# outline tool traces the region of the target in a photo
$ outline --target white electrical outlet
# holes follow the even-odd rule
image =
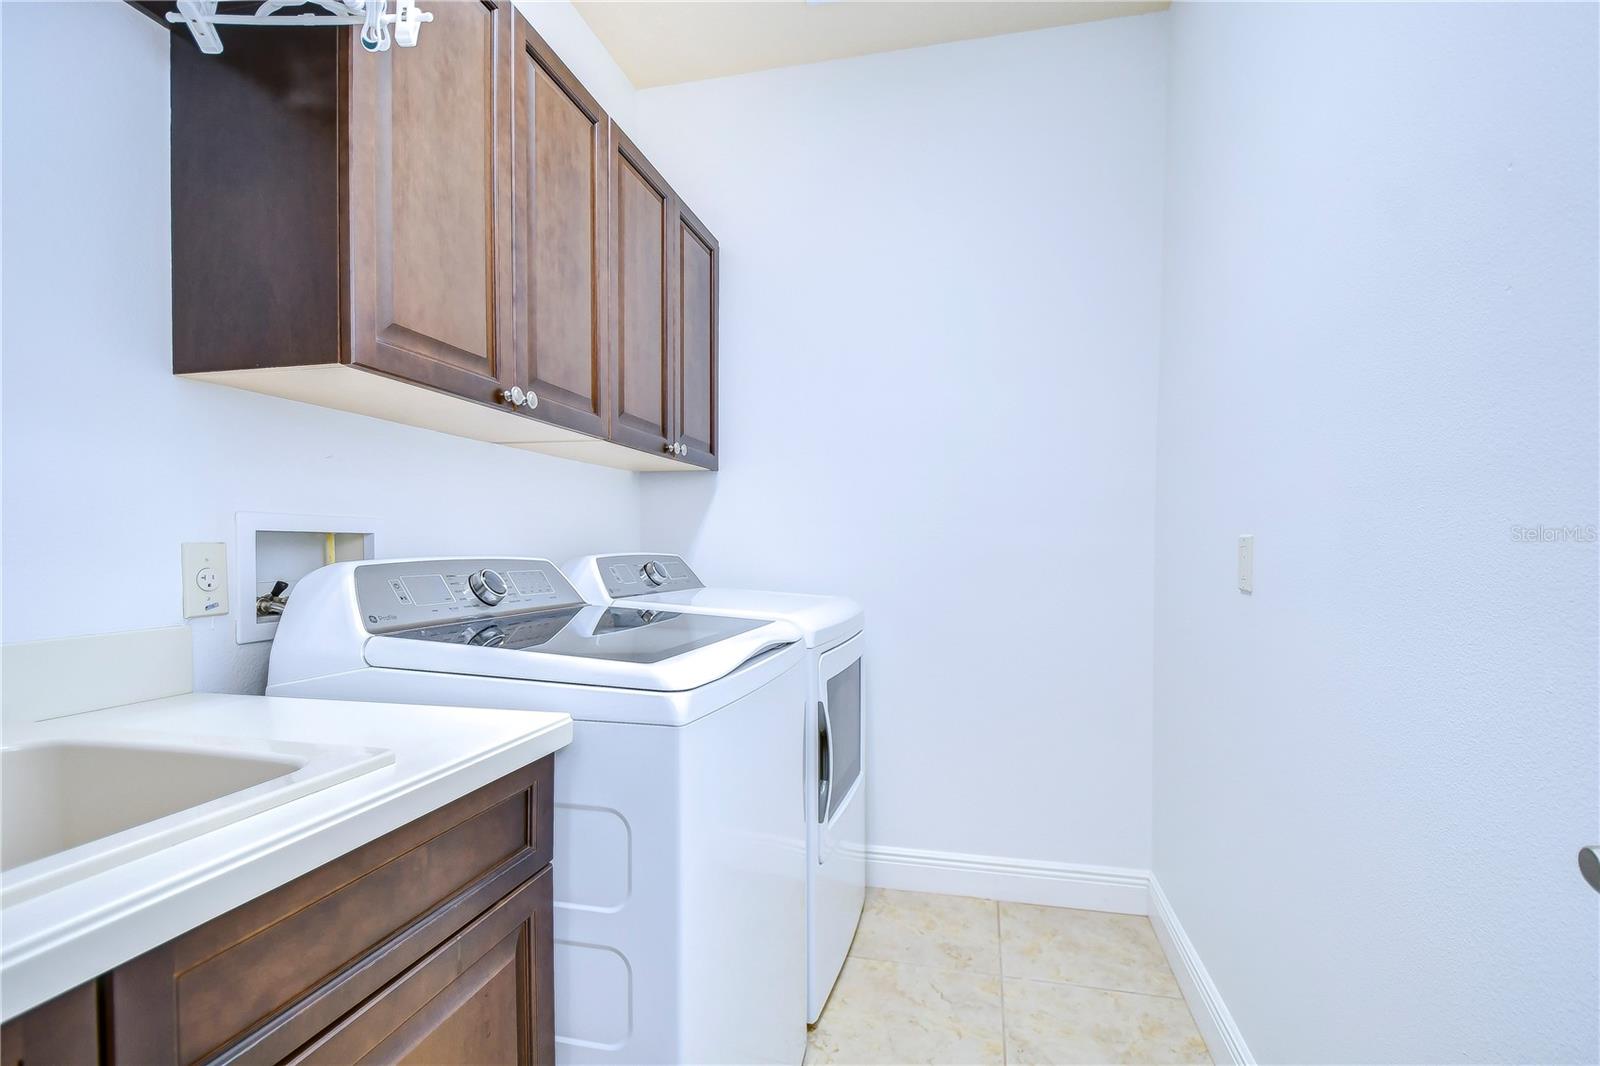
[[[226,544],[221,542],[182,543],[181,553],[182,561],[183,613],[185,618],[203,617],[229,613]]]
[[[1254,537],[1250,534],[1238,536],[1238,589],[1244,593],[1253,593],[1253,571]]]

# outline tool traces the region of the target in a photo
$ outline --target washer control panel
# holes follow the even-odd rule
[[[404,562],[373,562],[356,567],[354,577],[356,595],[366,629],[372,633],[388,632],[455,619],[481,618],[582,604],[582,599],[556,566],[548,560],[524,558],[458,558]]]
[[[668,555],[626,554],[605,556],[596,560],[599,573],[609,596],[614,599],[663,592],[672,592],[702,588],[704,584],[681,557]]]

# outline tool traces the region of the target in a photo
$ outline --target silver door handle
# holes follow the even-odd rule
[[[825,758],[825,766],[818,765],[822,772],[818,796],[818,824],[826,824],[834,771],[831,721],[825,701],[819,700],[817,704],[821,729],[819,733],[819,761]]]
[[[1578,855],[1578,864],[1583,877],[1591,887],[1600,893],[1600,845],[1591,845],[1580,848]]]

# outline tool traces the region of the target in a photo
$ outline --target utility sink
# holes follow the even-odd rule
[[[102,740],[72,739],[50,740],[0,748],[0,902],[10,904],[393,763],[393,753],[387,750],[231,739],[194,742],[141,736]]]

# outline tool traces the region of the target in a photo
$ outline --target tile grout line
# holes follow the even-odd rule
[[[1105,992],[1120,995],[1140,996],[1147,998],[1187,1002],[1182,993],[1173,995],[1071,981],[1054,980],[1040,977],[1020,976],[1011,979],[1052,987],[1063,987]]]
[[[881,957],[877,955],[865,955],[852,952],[848,957],[868,962],[887,964],[940,973],[988,978],[998,977],[998,970],[994,971],[954,965],[938,964],[910,959]],[[2,4],[8,0],[0,0]]]
[[[1003,958],[1003,934],[1000,901],[994,901],[996,922],[997,950],[997,966],[999,974],[1000,1007],[1001,1011],[1002,1062],[1003,1066],[1009,1066],[1009,1055],[1005,987],[1005,976]]]

